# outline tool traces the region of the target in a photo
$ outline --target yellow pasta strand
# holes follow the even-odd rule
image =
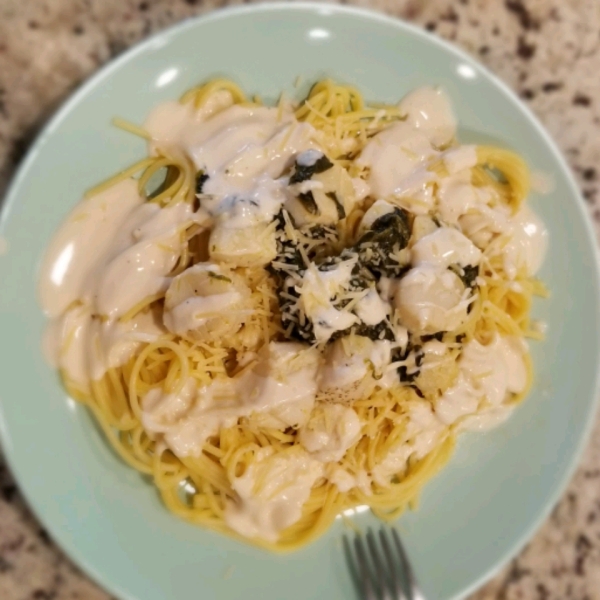
[[[274,281],[264,269],[238,269],[250,287],[255,308],[230,348],[191,342],[166,333],[153,343],[140,343],[140,348],[126,364],[108,370],[104,376],[87,386],[69,379],[65,372],[60,372],[70,395],[87,405],[112,447],[132,468],[151,476],[169,510],[188,521],[240,539],[225,523],[226,505],[237,498],[230,483],[248,468],[260,448],[271,447],[276,453],[297,451],[300,447],[297,432],[260,426],[248,417],[210,437],[199,456],[177,457],[160,440],[149,435],[142,426],[143,400],[154,389],[176,394],[192,378],[200,388],[226,373],[230,352],[254,351],[282,333]],[[277,543],[251,540],[260,547],[281,552],[293,551],[324,534],[339,514],[366,503],[383,520],[395,519],[405,510],[416,505],[423,486],[449,461],[455,445],[455,432],[448,427],[440,437],[435,448],[420,460],[412,460],[405,470],[394,474],[388,486],[371,479],[367,489],[355,487],[343,494],[325,478],[318,480],[304,506],[301,519],[282,532]],[[306,99],[295,109],[296,118],[320,131],[326,151],[343,166],[348,166],[372,135],[404,117],[396,105],[367,105],[357,89],[325,80],[314,85]],[[472,302],[469,318],[453,335],[487,344],[495,334],[540,337],[529,322],[533,296],[548,294],[542,283],[522,276],[510,283],[500,275],[501,269],[492,258],[479,274],[482,281]],[[339,465],[351,475],[373,471],[389,452],[405,438],[408,406],[418,402],[431,405],[431,398],[420,398],[413,388],[400,386],[387,390],[378,389],[352,405],[363,424],[363,436],[346,453]],[[87,196],[96,194],[124,179],[137,176],[141,196],[163,207],[194,200],[196,171],[189,159],[170,152],[148,157],[89,191]],[[492,186],[515,211],[524,202],[529,190],[528,170],[523,160],[511,151],[481,145],[477,149],[478,166],[473,169],[473,185]],[[179,101],[200,111],[217,94],[229,94],[232,103],[247,104],[249,99],[234,82],[218,79],[188,90]],[[342,247],[353,244],[369,201],[359,204],[338,226]],[[173,274],[178,274],[198,259],[192,243],[199,229],[193,225],[181,234],[183,251]],[[138,303],[120,318],[124,323],[160,304],[165,294],[159,292]],[[143,129],[117,118],[114,125],[147,139],[149,135]],[[511,401],[517,403],[525,397],[532,383],[532,364],[527,354],[528,387]],[[165,173],[161,186],[150,196],[146,188],[160,173]],[[447,174],[440,161],[428,167],[440,176]],[[451,356],[454,361],[459,353],[458,348]],[[283,98],[278,109],[284,111]]]

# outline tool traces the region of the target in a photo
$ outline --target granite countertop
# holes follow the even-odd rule
[[[455,43],[487,65],[530,105],[562,149],[575,174],[600,236],[600,200],[597,196],[600,158],[600,3],[593,0],[357,0],[353,3],[405,18]],[[0,0],[0,194],[39,127],[74,87],[110,59],[149,34],[182,19],[237,1],[165,0]],[[470,600],[600,600],[600,420],[579,468],[559,504],[526,549]],[[28,510],[11,475],[0,459],[0,597],[4,600],[55,600],[72,599],[105,600],[110,597],[71,564]]]

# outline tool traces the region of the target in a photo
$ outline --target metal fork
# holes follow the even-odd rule
[[[360,589],[363,600],[426,600],[419,588],[408,558],[396,529],[392,527],[382,527],[379,532],[379,545],[372,530],[368,529],[366,536],[362,534],[357,534],[354,539],[354,553],[347,535],[343,536],[344,551],[356,586]]]

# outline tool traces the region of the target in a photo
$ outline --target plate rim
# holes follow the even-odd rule
[[[583,218],[585,232],[591,247],[594,265],[593,274],[596,289],[600,292],[600,249],[592,222],[571,169],[557,144],[536,115],[503,80],[463,49],[418,25],[396,16],[359,7],[310,1],[289,2],[280,1],[221,8],[182,20],[136,43],[118,56],[108,61],[84,80],[65,98],[39,131],[24,157],[9,180],[0,207],[0,230],[4,229],[13,205],[19,199],[19,188],[48,138],[87,94],[122,66],[154,46],[162,47],[170,38],[197,25],[253,13],[288,11],[310,12],[323,17],[349,15],[391,26],[402,32],[419,37],[466,63],[474,66],[526,116],[558,164],[567,187],[576,200],[577,209]],[[458,600],[466,597],[484,585],[516,556],[541,527],[565,491],[581,461],[584,450],[588,446],[600,407],[600,369],[596,369],[594,385],[595,394],[586,410],[586,421],[576,442],[564,473],[544,500],[542,509],[507,550],[500,555],[492,566],[482,573],[451,600]],[[39,522],[45,527],[60,550],[88,577],[103,590],[127,600],[140,600],[113,582],[110,575],[100,570],[86,558],[81,556],[79,548],[62,535],[62,529],[45,517],[43,505],[29,489],[25,475],[16,467],[3,407],[5,402],[0,398],[0,444],[7,464],[28,507]],[[596,306],[596,317],[600,326],[600,306]]]

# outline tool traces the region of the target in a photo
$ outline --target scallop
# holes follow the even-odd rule
[[[313,175],[312,178],[290,186],[290,192],[294,195],[285,202],[285,207],[298,227],[308,224],[314,224],[331,225],[346,217],[353,209],[356,203],[356,197],[353,183],[346,170],[335,164],[334,166],[321,173]]]
[[[359,230],[359,234],[361,234],[368,230],[372,229],[373,225],[378,219],[386,214],[393,212],[397,207],[383,199],[379,199],[365,212],[360,223]]]
[[[250,290],[241,277],[217,265],[210,263],[198,263],[174,278],[166,292],[163,319],[165,327],[170,331],[187,339],[195,341],[207,341],[211,340],[223,342],[230,336],[239,331],[251,310]]]
[[[430,265],[422,265],[412,269],[397,283],[394,298],[394,303],[402,322],[411,332],[419,334],[432,334],[441,331],[453,331],[466,321],[468,314],[469,299],[465,297],[465,287],[459,277],[453,271]]]
[[[374,349],[374,343],[368,337],[351,335],[337,340],[328,346],[324,354],[324,360],[319,372],[319,392],[329,401],[349,404],[361,398],[369,396],[376,384],[373,374],[372,356]]]
[[[233,267],[261,267],[266,265],[274,259],[277,253],[276,239],[273,228],[270,224],[262,223],[251,226],[238,228],[234,227],[227,227],[226,223],[216,225],[211,233],[209,241],[209,253],[212,260],[221,263],[225,263]]]
[[[412,262],[414,266],[429,264],[440,267],[448,267],[453,264],[458,264],[462,266],[479,265],[482,252],[465,236],[458,230],[447,227],[441,227],[419,239],[412,249]]]

